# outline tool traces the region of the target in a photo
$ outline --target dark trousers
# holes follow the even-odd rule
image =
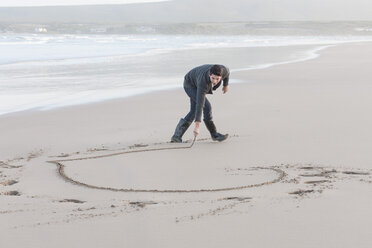
[[[189,122],[193,122],[195,120],[196,108],[196,103],[197,89],[195,88],[185,88],[184,86],[184,89],[186,93],[190,98],[190,112],[186,115],[184,119]],[[204,120],[211,121],[212,119],[212,108],[210,103],[207,98],[205,98],[205,102],[203,108],[203,114]]]

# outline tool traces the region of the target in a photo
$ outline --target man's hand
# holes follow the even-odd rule
[[[200,125],[201,122],[195,122],[194,134],[195,138],[199,133]]]
[[[223,86],[222,90],[224,94],[228,92],[229,88],[229,86]]]

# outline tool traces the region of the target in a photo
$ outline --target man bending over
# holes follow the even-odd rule
[[[180,120],[171,139],[171,142],[181,143],[183,135],[194,120],[195,120],[194,134],[196,137],[199,133],[202,112],[204,122],[211,135],[212,139],[216,141],[223,141],[228,138],[228,134],[222,134],[218,133],[212,118],[212,112],[211,105],[206,96],[206,94],[211,94],[223,83],[222,91],[225,93],[229,90],[228,81],[229,83],[229,69],[222,65],[215,65],[207,64],[196,67],[187,73],[184,78],[184,89],[190,100],[190,111],[184,118]]]

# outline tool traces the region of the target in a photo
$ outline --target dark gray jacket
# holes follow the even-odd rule
[[[224,70],[221,76],[222,78],[220,82],[216,86],[212,87],[212,83],[210,80],[210,70],[213,64],[205,64],[207,65],[202,65],[195,68],[190,71],[185,75],[184,80],[184,88],[197,88],[196,105],[196,114],[195,121],[201,121],[202,110],[205,102],[205,98],[206,94],[213,94],[213,90],[216,90],[221,84],[223,81],[223,86],[227,86],[229,82],[229,77],[230,73],[227,67],[223,66]]]

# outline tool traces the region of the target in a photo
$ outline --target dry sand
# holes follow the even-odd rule
[[[211,98],[217,127],[222,132],[230,132],[231,138],[222,143],[211,142],[205,127],[191,149],[192,128],[184,135],[188,143],[180,144],[168,143],[178,119],[188,111],[188,100],[182,90],[161,92],[108,102],[41,112],[32,111],[8,115],[0,117],[0,247],[239,247],[338,247],[372,247],[372,157],[370,153],[372,141],[372,74],[372,44],[360,43],[335,46],[322,51],[320,57],[309,61],[272,67],[268,69],[233,73],[232,77],[245,83],[231,85],[229,93],[224,95],[219,91]],[[62,171],[68,178],[62,178],[58,171],[57,161],[64,166]]]

